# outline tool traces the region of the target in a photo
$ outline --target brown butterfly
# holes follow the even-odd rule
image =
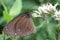
[[[30,34],[34,31],[34,24],[32,20],[31,16],[29,12],[27,12],[25,13],[20,16],[19,16],[7,24],[4,28],[4,33],[8,35],[14,36],[18,36],[22,37]]]

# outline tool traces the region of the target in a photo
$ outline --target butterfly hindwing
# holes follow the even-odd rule
[[[20,36],[18,35],[23,36],[29,35],[31,32],[35,31],[34,30],[34,25],[30,16],[29,18],[27,14],[26,16],[25,14],[24,21],[21,19],[23,21],[19,21],[17,25],[16,24],[17,28],[15,28],[19,30],[16,30],[17,36]]]
[[[4,28],[4,33],[8,34],[6,35],[10,35],[14,36],[15,34],[15,26],[17,21],[23,18],[23,16],[19,16],[7,24]]]

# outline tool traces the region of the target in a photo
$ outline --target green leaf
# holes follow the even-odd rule
[[[3,4],[4,3],[8,10],[9,10],[15,1],[16,0],[2,0]]]
[[[46,40],[46,34],[43,28],[42,30],[37,33],[36,40]]]
[[[9,11],[9,15],[14,16],[18,15],[20,12],[22,8],[22,1],[20,0],[16,0],[15,2]]]
[[[55,33],[53,26],[47,26],[47,28],[48,36],[49,40],[56,40]]]
[[[0,17],[0,25],[4,23],[4,18],[2,17]]]
[[[14,17],[10,15],[5,11],[4,10],[3,15],[7,23],[11,21],[13,18]]]
[[[43,40],[43,38],[41,37],[42,36],[38,34],[36,37],[36,40]]]
[[[23,8],[22,9],[23,11],[27,10],[31,10],[32,11],[38,8],[38,4],[37,6],[35,2],[32,1],[34,0],[30,1],[32,0],[22,0],[23,4]]]
[[[3,40],[3,35],[0,35],[0,40]]]
[[[9,22],[16,16],[20,13],[22,6],[22,1],[20,0],[16,0],[11,8],[11,9],[8,10],[7,6],[5,5],[3,1],[1,1],[3,6],[5,10],[4,9],[3,15],[7,23]]]

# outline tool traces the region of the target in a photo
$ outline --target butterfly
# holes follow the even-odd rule
[[[34,31],[34,24],[32,20],[32,18],[30,12],[26,11],[28,12],[26,12],[20,16],[17,17],[11,21],[5,26],[3,30],[5,34],[13,36],[18,36],[22,37],[26,36],[30,34]]]

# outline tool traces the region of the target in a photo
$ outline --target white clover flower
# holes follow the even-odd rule
[[[47,11],[56,11],[57,4],[58,5],[60,4],[57,3],[53,6],[50,2],[47,6]]]
[[[49,12],[53,12],[56,11],[56,6],[57,8],[58,3],[53,6],[50,2],[49,4],[44,4],[40,6],[39,6],[37,11],[34,11],[33,16],[35,15],[36,17],[42,17],[43,13],[45,13],[49,14]],[[35,14],[35,13],[36,13],[37,14]],[[39,15],[38,16],[38,14],[39,14]]]
[[[37,9],[40,10],[44,13],[48,13],[47,8],[45,5],[42,6]]]
[[[31,15],[34,17],[41,17],[41,13],[42,15],[41,11],[33,11],[35,12]]]
[[[54,14],[54,16],[56,20],[60,20],[60,11],[56,11]]]
[[[56,7],[58,4],[57,2],[54,6],[50,3],[48,4],[46,4],[39,7],[38,10],[40,10],[44,13],[48,13],[52,11],[56,11]]]

